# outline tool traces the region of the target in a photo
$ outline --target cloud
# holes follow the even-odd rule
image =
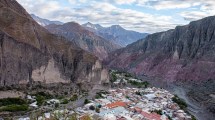
[[[198,11],[190,11],[188,12],[183,12],[179,14],[184,18],[184,19],[188,21],[192,21],[200,19],[205,17],[209,15],[208,14],[204,12]]]
[[[80,23],[88,22],[89,21],[93,23],[98,23],[105,26],[109,26],[115,24],[121,25],[122,26],[128,29],[135,30],[143,32],[148,32],[150,33],[169,29],[175,27],[174,23],[171,22],[174,21],[171,16],[159,15],[154,15],[137,11],[136,10],[119,8],[114,5],[107,2],[102,2],[94,1],[88,4],[83,7],[62,7],[59,1],[53,0],[49,0],[49,3],[45,0],[39,0],[35,3],[34,0],[18,0],[27,10],[29,13],[33,13],[41,17],[52,20],[57,20],[65,22],[76,21]],[[133,0],[127,0],[127,2],[118,1],[119,3],[117,4],[129,4],[135,1]],[[69,0],[68,2],[71,4],[75,4],[81,0]],[[84,2],[83,0],[81,1]]]
[[[208,16],[212,16],[215,15],[215,1],[213,0],[187,0],[190,2],[198,2],[198,4],[196,4],[200,6],[200,9],[197,9],[189,11],[184,11],[179,14],[184,18],[184,19],[188,21],[192,21],[200,19]]]
[[[135,0],[115,0],[115,3],[120,4],[131,4],[137,1]]]
[[[158,32],[165,30],[171,29],[178,25],[186,24],[187,22],[199,19],[215,13],[215,4],[214,0],[90,0],[90,2],[86,0],[37,0],[37,2],[34,0],[16,0],[22,4],[29,13],[33,13],[43,18],[53,20],[57,20],[65,22],[75,21],[81,23],[89,22],[96,23],[100,24],[104,26],[108,26],[116,24],[123,26],[125,28],[142,32],[147,32],[151,33]],[[159,14],[155,11],[160,11],[175,10],[175,9],[179,10],[173,17],[165,13],[166,12]],[[135,9],[137,6],[144,9],[153,10],[155,13]],[[130,5],[129,9],[126,7],[122,7],[126,5]]]

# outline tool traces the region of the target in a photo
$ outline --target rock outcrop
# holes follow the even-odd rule
[[[31,85],[36,82],[40,82],[44,84],[55,83],[80,83],[87,86],[86,89],[90,89],[96,84],[101,84],[108,81],[108,71],[101,66],[97,57],[83,50],[75,45],[71,42],[62,37],[57,36],[50,33],[44,28],[34,21],[31,17],[25,10],[22,6],[19,5],[17,1],[13,0],[1,0],[0,3],[0,86],[8,86]]]

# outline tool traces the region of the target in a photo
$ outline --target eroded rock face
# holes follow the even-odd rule
[[[52,33],[58,35],[63,36],[81,48],[95,55],[101,60],[107,57],[108,53],[120,48],[120,46],[112,42],[101,37],[90,31],[89,31],[77,23],[73,22],[69,22],[62,25],[58,25],[52,24],[44,27],[47,29]]]
[[[179,26],[172,30],[167,31],[153,34],[149,35],[144,39],[127,46],[127,47],[116,51],[111,54],[106,62],[109,66],[113,68],[124,69],[137,74],[142,75],[157,76],[166,79],[170,81],[181,80],[179,81],[186,80],[196,80],[194,81],[213,79],[215,78],[215,36],[214,32],[215,28],[215,18],[214,16],[208,17],[201,20],[192,22],[188,25],[184,26]]]
[[[58,83],[77,83],[81,81],[83,84],[87,83],[91,87],[95,84],[102,84],[102,80],[108,83],[108,74],[103,71],[107,71],[100,65],[98,66],[99,63],[98,58],[74,45],[72,42],[68,41],[62,37],[57,36],[50,33],[44,28],[35,22],[25,10],[14,0],[1,0],[0,3],[0,86],[17,86],[22,84],[27,85],[31,85],[38,81],[43,84]],[[90,78],[87,78],[93,74],[97,75]],[[91,89],[90,87],[85,89]]]

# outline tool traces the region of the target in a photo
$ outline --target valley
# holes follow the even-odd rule
[[[215,16],[211,16],[204,14],[200,17],[187,21],[185,14],[192,9],[178,7],[174,8],[162,7],[168,4],[179,5],[178,1],[144,1],[145,5],[141,5],[139,0],[126,1],[104,0],[99,1],[71,0],[47,0],[40,0],[36,2],[32,0],[0,0],[0,120],[197,120],[215,120],[215,23]],[[206,6],[212,9],[213,2],[189,0],[186,4],[190,4],[193,10],[207,11]],[[163,10],[164,9],[178,9],[175,12]],[[186,1],[180,1],[181,5]],[[185,12],[179,14],[180,10]]]

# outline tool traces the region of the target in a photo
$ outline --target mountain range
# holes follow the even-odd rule
[[[114,43],[118,45],[118,46],[125,47],[125,46],[134,42],[147,36],[149,34],[147,33],[140,33],[135,31],[127,30],[122,27],[119,25],[113,25],[109,27],[104,27],[99,24],[93,24],[89,22],[82,24],[82,27],[89,31],[93,32],[94,34],[103,38],[104,39],[108,40],[112,43]],[[43,26],[46,26],[47,30],[50,26],[47,26],[53,24],[58,25],[62,25],[65,23],[58,21],[49,21],[51,20],[41,18],[33,14],[31,14],[31,17],[39,24]],[[80,25],[79,27],[81,27]]]
[[[215,66],[215,53],[214,49],[215,41],[215,36],[214,32],[215,26],[215,16],[209,17],[196,21],[192,22],[188,25],[184,26],[178,26],[174,29],[149,35],[144,39],[139,40],[131,44],[126,47],[111,53],[110,57],[109,66],[126,69],[137,74],[143,75],[156,76],[166,79],[175,81],[176,80],[193,80],[197,81],[202,80],[215,79],[215,69],[213,69]]]
[[[49,30],[51,33],[63,36],[74,43],[74,44],[87,51],[95,55],[101,59],[101,60],[107,57],[108,53],[120,48],[120,46],[112,42],[101,37],[86,29],[77,23],[73,22],[69,22],[62,25],[60,25],[52,24],[44,27]]]
[[[83,88],[87,90],[88,89],[92,89],[95,85],[99,85],[105,82],[108,82],[108,71],[102,67],[101,63],[97,57],[87,52],[76,46],[73,42],[69,41],[63,37],[52,34],[36,22],[17,1],[13,0],[1,0],[0,3],[0,72],[0,86],[2,87],[11,86],[15,87],[24,86],[34,86],[38,84],[43,85],[63,83],[71,85],[79,84],[79,89]]]
[[[125,47],[125,46],[134,42],[140,39],[144,38],[149,34],[147,33],[140,33],[135,31],[127,30],[122,27],[119,25],[113,25],[109,27],[102,27],[101,25],[97,24],[93,24],[89,22],[82,25],[83,26],[88,30],[91,31],[100,36],[117,44],[123,47]]]

